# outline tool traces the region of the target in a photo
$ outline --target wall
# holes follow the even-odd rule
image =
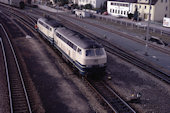
[[[127,14],[131,12],[132,8],[130,7],[132,7],[131,3],[123,2],[109,1],[107,1],[107,10],[110,15],[117,16],[117,17],[120,16],[124,17],[128,17],[128,15]],[[118,4],[120,5],[117,5]]]
[[[100,8],[101,4],[102,4],[107,0],[79,0],[78,3],[79,6],[83,5],[90,4],[94,7],[92,8]]]
[[[149,18],[149,8],[150,6],[147,4],[139,4],[137,3],[133,4],[133,14],[135,11],[137,5],[138,11],[140,13],[139,17],[143,18],[142,19],[147,21]],[[154,14],[155,8],[155,6],[153,5],[151,5],[151,12],[150,11],[151,17],[152,22],[154,20],[155,12]]]
[[[158,21],[162,21],[165,16],[166,13],[167,17],[170,17],[170,4],[169,6],[170,2],[169,4],[170,1],[168,0],[166,1],[168,2],[164,2],[167,0],[163,0],[163,2],[160,1],[162,0],[158,0],[157,4],[155,6],[155,14],[154,18],[156,18],[153,20]],[[168,9],[169,10],[166,10],[166,6]]]

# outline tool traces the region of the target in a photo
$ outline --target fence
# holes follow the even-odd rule
[[[109,18],[99,15],[94,14],[94,16],[93,14],[94,18],[105,21],[110,22],[112,22],[117,23],[121,25],[125,25],[127,28],[128,26],[133,28],[138,29],[146,30],[147,29],[147,25],[143,25],[139,23],[133,22],[128,21],[119,19],[117,18]],[[155,33],[157,33],[163,36],[170,36],[170,28],[167,30],[165,30],[163,29],[150,26],[149,31]]]

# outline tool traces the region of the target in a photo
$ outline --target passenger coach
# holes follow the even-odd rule
[[[62,53],[62,56],[72,63],[74,67],[76,67],[82,75],[91,74],[95,72],[104,72],[106,67],[107,59],[106,53],[103,47],[99,44],[92,40],[87,37],[86,37],[75,31],[69,29],[56,22],[56,21],[52,19],[40,18],[37,23],[38,31],[53,45]]]

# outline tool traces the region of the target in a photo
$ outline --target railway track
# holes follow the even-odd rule
[[[129,53],[125,50],[113,44],[112,44],[104,39],[97,37],[93,34],[92,33],[88,33],[85,29],[76,25],[67,19],[66,19],[62,16],[67,16],[68,18],[68,15],[58,14],[58,16],[57,16],[66,26],[70,27],[79,32],[91,38],[104,45],[104,46],[108,52],[115,55],[136,66],[160,79],[164,81],[169,84],[170,82],[170,75],[166,73],[159,69],[159,67],[155,67],[154,65],[149,62],[135,56]],[[103,27],[102,26],[91,23],[84,21],[82,19],[80,20],[88,24],[91,24],[97,27],[108,30],[109,31],[120,35],[125,37],[132,38],[131,36],[127,36],[127,33],[126,36],[124,34],[120,34],[120,32],[114,31],[107,28]],[[153,46],[161,51],[165,52],[165,53],[169,54],[169,52],[164,50],[161,49],[163,48],[158,48],[151,44],[150,46]],[[140,43],[143,43],[143,41],[139,40],[134,40]],[[48,13],[54,18],[55,18],[52,14],[54,13]],[[69,18],[73,18],[79,21],[81,21],[76,18],[72,17]]]
[[[66,26],[70,27],[79,32],[82,34],[83,34],[100,43],[105,47],[106,51],[117,56],[126,61],[138,67],[147,72],[164,81],[169,84],[170,84],[170,75],[167,74],[162,71],[148,62],[129,53],[125,50],[109,42],[102,38],[98,37],[97,37],[93,34],[86,31],[85,29],[78,26],[71,22],[60,16],[59,17]]]
[[[3,50],[3,54],[6,74],[7,77],[8,87],[9,94],[10,108],[11,113],[16,113],[23,112],[32,113],[31,106],[30,108],[30,103],[28,97],[24,82],[22,73],[21,72],[16,55],[14,49],[10,40],[3,26],[0,23],[1,34],[3,31],[3,38],[1,37],[3,39],[0,39]]]
[[[96,27],[110,32],[118,35],[129,39],[142,44],[145,45],[146,41],[145,43],[145,40],[137,39],[136,37],[126,34],[128,33],[123,33],[117,30],[115,30],[108,28],[105,27],[91,22],[88,22],[79,18],[74,17],[66,15],[67,14],[58,14],[64,17],[70,18],[75,20],[83,22],[87,24],[92,25]],[[165,48],[162,48],[153,44],[148,42],[149,43],[149,47],[156,49],[164,53],[169,54],[170,54],[170,50]]]
[[[108,112],[111,113],[136,113],[136,111],[127,104],[121,97],[117,95],[115,91],[112,89],[106,84],[102,81],[95,81],[87,79],[85,79],[85,83],[97,94],[98,98],[100,98],[101,102],[102,100],[104,104],[105,102],[104,106],[105,105]]]
[[[30,15],[27,15],[25,11],[20,10],[16,8],[11,7],[6,5],[2,5],[1,9],[3,9],[3,13],[8,16],[11,17],[11,16],[14,17],[19,21],[20,21],[30,28],[35,32],[36,32],[35,27],[37,19],[29,16]]]

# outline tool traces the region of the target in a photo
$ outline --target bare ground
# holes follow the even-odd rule
[[[61,113],[89,113],[98,112],[102,113],[106,112],[98,102],[91,92],[84,86],[81,80],[77,78],[74,74],[57,54],[43,42],[42,41],[42,40],[31,38],[32,39],[27,39],[17,40],[17,44],[19,49],[26,64],[27,68],[37,90],[43,105],[45,112],[52,113],[58,112]],[[64,72],[62,71],[60,70],[64,70]]]
[[[112,55],[108,54],[109,57],[108,58],[109,61],[107,70],[112,78],[112,80],[107,80],[107,76],[106,79],[106,80],[110,85],[113,89],[114,89],[127,101],[129,101],[135,97],[132,95],[135,95],[140,92],[142,94],[141,101],[140,103],[131,103],[132,106],[140,113],[169,113],[170,111],[170,106],[169,108],[170,102],[170,86],[165,83],[162,81],[147,73],[142,71],[136,67]]]

